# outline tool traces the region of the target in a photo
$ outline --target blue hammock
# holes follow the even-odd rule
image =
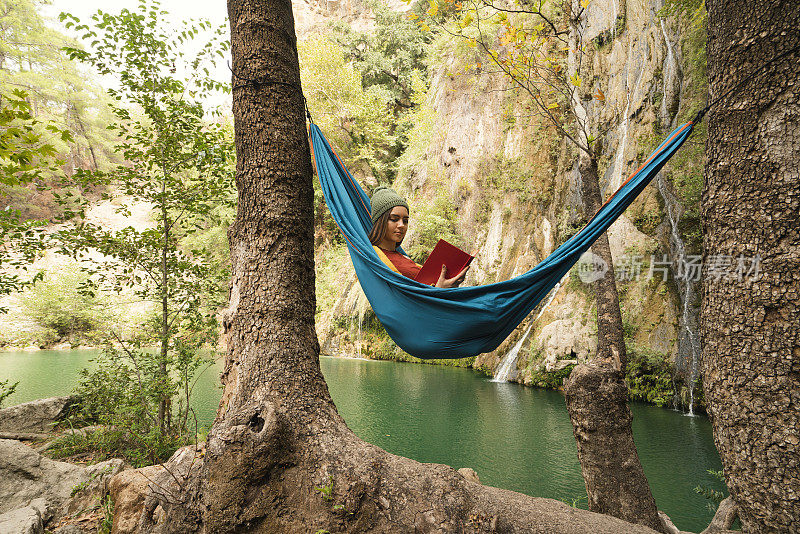
[[[346,240],[357,277],[376,315],[392,339],[406,352],[420,358],[460,358],[492,351],[514,330],[591,246],[594,241],[620,216],[689,136],[694,123],[688,122],[673,131],[636,172],[622,185],[581,230],[531,270],[510,280],[482,286],[455,288],[437,288],[425,285],[394,272],[382,262],[367,237],[371,228],[369,198],[352,177],[315,124],[309,125],[317,171],[328,207]]]

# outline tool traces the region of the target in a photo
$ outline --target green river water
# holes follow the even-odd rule
[[[586,499],[571,426],[561,393],[513,384],[492,382],[472,370],[428,365],[322,357],[321,366],[333,399],[348,425],[363,439],[393,453],[419,460],[475,469],[483,483],[536,496],[555,498],[586,508]],[[679,412],[632,402],[634,440],[659,509],[667,513],[680,529],[700,532],[713,516],[704,498],[692,490],[700,484],[722,490],[721,485],[706,470],[722,468],[713,444],[710,423],[705,416],[688,417]],[[6,401],[6,405],[69,393],[77,382],[79,369],[90,365],[97,351],[73,351],[0,352],[0,380],[20,381],[15,394]],[[220,396],[218,380],[220,365],[209,367],[198,379],[193,402],[201,425],[211,426]]]

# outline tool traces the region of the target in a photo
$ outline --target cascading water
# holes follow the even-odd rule
[[[522,337],[512,348],[507,354],[497,371],[491,382],[507,382],[517,360],[519,351],[528,335],[532,329],[535,323],[542,315],[554,298],[561,285],[561,280],[550,292],[547,299],[539,312],[529,326]]]
[[[665,210],[670,227],[669,243],[671,261],[679,267],[673,271],[680,300],[680,314],[678,338],[678,353],[675,364],[677,371],[683,375],[688,394],[688,413],[693,416],[694,393],[699,369],[700,345],[698,336],[699,310],[695,303],[699,278],[699,257],[691,257],[686,254],[686,248],[679,229],[679,222],[685,210],[680,200],[664,179],[663,173],[658,173],[656,180],[658,189],[664,201]],[[666,131],[674,127],[675,112],[680,102],[681,77],[679,64],[676,57],[674,44],[671,42],[662,18],[659,22],[666,49],[666,54],[662,68],[663,78],[663,97],[660,110],[661,119]],[[676,391],[676,407],[682,400]]]
[[[363,322],[369,306],[368,300],[367,300],[365,295],[361,291],[359,294],[355,303],[358,324],[357,333],[357,340],[356,342],[358,358],[363,358],[362,353],[362,340]]]
[[[359,312],[358,319],[358,325],[357,346],[357,350],[358,358],[362,358],[362,336],[363,314]]]
[[[617,19],[619,15],[618,13],[619,7],[619,0],[610,0],[612,10],[611,25],[610,30],[612,38],[616,37]]]
[[[676,359],[676,369],[683,374],[689,396],[688,403],[689,414],[693,416],[694,391],[698,374],[700,351],[700,343],[697,335],[698,325],[698,310],[694,303],[697,283],[699,264],[691,262],[691,257],[687,256],[684,243],[679,233],[679,222],[683,212],[683,208],[679,200],[669,188],[660,172],[656,180],[658,188],[664,200],[665,207],[670,226],[670,252],[673,262],[677,261],[680,267],[674,272],[679,294],[681,311],[679,324],[678,347],[678,355]]]
[[[639,71],[632,91],[627,91],[626,106],[622,115],[622,121],[619,126],[618,135],[619,140],[610,178],[607,187],[606,191],[616,191],[622,183],[625,177],[625,153],[627,145],[629,125],[630,105],[640,90],[644,71],[644,66],[640,60]],[[628,61],[630,64],[633,54],[633,40],[631,40],[628,49]],[[628,85],[626,82],[626,90]]]
[[[662,92],[663,96],[661,101],[660,112],[662,124],[667,125],[671,128],[674,127],[673,122],[674,116],[678,106],[680,98],[681,76],[680,66],[676,57],[675,46],[670,40],[667,33],[663,18],[659,22],[661,31],[664,38],[667,52],[664,61],[662,69],[663,81]]]
[[[494,382],[507,382],[512,369],[517,359],[520,348],[530,332],[533,326],[534,322],[531,322],[521,339],[517,342],[507,354],[496,374],[491,381]]]

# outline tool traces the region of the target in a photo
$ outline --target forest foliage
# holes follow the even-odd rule
[[[138,464],[164,460],[179,445],[195,439],[197,429],[189,403],[194,374],[213,360],[218,340],[217,309],[227,300],[228,256],[224,229],[230,222],[235,203],[233,133],[229,120],[207,108],[209,94],[228,90],[229,84],[213,79],[210,68],[228,51],[226,26],[215,28],[207,21],[188,21],[180,28],[171,27],[157,1],[142,0],[134,10],[124,9],[117,14],[97,11],[86,24],[66,13],[59,17],[66,27],[82,36],[78,43],[47,27],[37,10],[41,5],[24,0],[9,4],[3,29],[12,46],[4,57],[2,88],[24,86],[28,93],[15,89],[3,102],[3,166],[15,171],[4,174],[2,194],[15,227],[5,233],[5,251],[14,251],[16,261],[29,263],[47,248],[72,258],[72,263],[32,278],[7,288],[6,293],[22,289],[21,283],[38,282],[18,296],[19,311],[40,327],[36,343],[48,345],[65,340],[104,347],[93,371],[86,371],[78,390],[85,401],[73,424],[102,423],[108,432],[55,448],[55,454],[76,453],[79,448],[112,449]],[[115,231],[87,218],[88,210],[97,200],[111,202],[122,217],[145,205],[153,216],[145,228],[130,226]],[[137,323],[109,311],[119,305],[121,295],[140,301],[148,310]],[[95,81],[104,75],[116,82],[101,92]],[[18,234],[31,243],[26,250],[10,240]],[[47,211],[25,210],[28,200]],[[205,41],[193,46],[199,35]]]
[[[47,26],[39,12],[42,2],[30,0],[15,0],[2,3],[4,8],[0,20],[0,175],[0,241],[5,245],[0,252],[0,264],[15,271],[4,270],[0,277],[0,296],[19,291],[42,277],[42,273],[24,274],[32,260],[47,248],[47,236],[43,228],[47,223],[62,221],[62,213],[55,201],[58,177],[84,164],[97,167],[106,163],[111,156],[110,138],[104,127],[103,97],[98,86],[88,81],[78,68],[61,50],[62,45],[72,42],[69,38]]]
[[[85,293],[92,295],[100,288],[120,293],[125,287],[142,300],[156,304],[148,320],[126,338],[111,331],[95,371],[85,373],[80,390],[86,400],[83,413],[87,420],[96,420],[139,441],[135,445],[148,449],[151,463],[162,458],[193,435],[189,430],[192,419],[189,401],[192,377],[215,354],[219,327],[214,296],[229,276],[200,239],[184,243],[183,239],[221,223],[215,217],[235,203],[235,191],[232,179],[234,155],[231,126],[206,110],[204,102],[212,91],[227,91],[229,86],[210,77],[210,67],[226,54],[225,28],[213,29],[209,21],[187,21],[182,29],[169,28],[164,21],[166,14],[156,3],[142,1],[136,11],[124,9],[117,16],[99,11],[88,25],[67,14],[61,16],[67,27],[82,33],[85,41],[91,40],[91,49],[66,47],[67,55],[92,67],[99,75],[115,75],[120,86],[108,89],[113,122],[108,127],[119,140],[114,148],[125,161],[108,171],[81,168],[71,178],[78,184],[101,184],[109,190],[129,200],[117,209],[124,212],[132,202],[152,206],[153,224],[143,231],[130,227],[115,231],[81,220],[60,234],[65,252],[96,250],[105,258],[83,269],[90,275]],[[212,37],[193,54],[184,52],[199,32],[211,32]],[[120,378],[108,384],[109,374]]]
[[[140,300],[157,303],[139,323],[139,333],[119,336],[135,341],[130,354],[117,351],[115,362],[127,360],[130,374],[150,355],[146,347],[167,345],[167,356],[158,356],[168,368],[192,368],[180,359],[214,340],[216,311],[226,303],[229,254],[226,232],[235,212],[231,125],[202,106],[202,93],[222,89],[198,57],[181,56],[184,43],[217,30],[205,23],[171,32],[159,26],[160,8],[149,1],[119,15],[99,12],[86,26],[66,15],[63,21],[81,28],[83,45],[46,25],[39,13],[41,1],[14,0],[4,16],[1,32],[5,46],[0,73],[3,109],[0,126],[6,151],[0,153],[3,165],[28,165],[6,175],[0,186],[3,217],[13,212],[14,227],[4,226],[4,240],[19,239],[13,249],[25,254],[2,260],[26,265],[43,250],[43,235],[35,229],[75,215],[73,231],[60,237],[63,252],[94,249],[105,253],[105,259],[88,266],[81,281],[66,268],[29,293],[26,316],[43,327],[39,342],[98,340],[98,332],[112,332],[118,318],[98,311],[114,306],[113,290],[132,289]],[[367,190],[414,174],[423,164],[432,183],[439,179],[439,165],[424,155],[437,118],[428,98],[432,73],[446,67],[448,76],[475,80],[490,69],[512,76],[539,69],[545,76],[523,78],[533,108],[512,109],[510,114],[528,117],[533,113],[552,118],[569,133],[574,133],[568,106],[575,93],[602,103],[604,94],[589,88],[587,80],[566,74],[562,32],[560,6],[550,2],[522,13],[507,13],[479,4],[415,0],[404,15],[373,3],[374,29],[362,32],[340,23],[298,41],[303,89],[314,119]],[[420,262],[439,238],[461,243],[454,203],[443,186],[433,196],[414,198],[416,235],[408,250]],[[115,232],[85,222],[82,210],[92,202],[119,196],[158,207],[152,229]],[[662,15],[681,17],[684,25],[684,55],[692,67],[690,92],[698,103],[705,86],[704,58],[705,20],[700,0],[670,0]],[[317,243],[326,261],[320,271],[321,302],[334,302],[337,285],[333,281],[348,257],[316,184]],[[700,201],[694,153],[675,164],[668,174],[690,208]],[[512,179],[518,168],[500,164],[491,188],[532,199],[526,173]],[[176,395],[175,382],[162,372],[159,386],[148,386],[155,404],[166,410],[167,398]],[[220,58],[227,45],[219,33],[200,47],[200,55]],[[59,282],[74,289],[61,311],[47,294]],[[64,314],[95,309],[94,315],[65,328]],[[376,331],[376,354],[395,354],[386,335]],[[100,74],[121,77],[123,84],[106,92],[98,82]],[[27,277],[0,280],[0,290],[18,291]],[[147,31],[153,31],[143,56],[137,52]],[[687,213],[686,234],[694,232],[692,209]],[[166,294],[168,327],[164,329],[163,302]],[[159,92],[163,99],[147,96],[146,86]],[[444,63],[454,49],[459,62]],[[131,208],[122,202],[122,214]]]

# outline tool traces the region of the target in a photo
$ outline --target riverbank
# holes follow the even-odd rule
[[[68,342],[64,342],[49,347],[47,346],[42,346],[32,345],[21,347],[12,346],[0,347],[0,353],[27,352],[33,352],[45,350],[56,351],[81,350],[100,350],[99,347],[88,345],[82,345],[74,346]]]

